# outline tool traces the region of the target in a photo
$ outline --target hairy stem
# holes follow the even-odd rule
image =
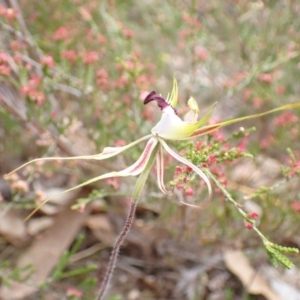
[[[131,203],[129,211],[126,220],[125,224],[118,238],[117,239],[113,248],[105,274],[104,278],[102,282],[98,293],[97,300],[102,300],[108,287],[110,281],[115,267],[119,250],[129,231],[132,225],[137,205],[137,201],[131,201]]]
[[[146,181],[149,175],[150,169],[152,168],[158,149],[157,145],[153,150],[146,165],[144,169],[138,178],[133,192],[130,208],[126,219],[125,224],[113,248],[103,280],[99,289],[98,294],[96,300],[103,300],[107,289],[113,274],[116,263],[119,250],[129,231],[133,222],[136,209],[138,201],[139,200],[144,187]]]

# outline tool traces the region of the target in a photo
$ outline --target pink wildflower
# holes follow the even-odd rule
[[[45,101],[45,97],[44,93],[40,91],[32,90],[29,94],[29,96],[31,99],[32,100],[38,105],[42,105]]]
[[[126,77],[127,76],[121,75],[115,83],[115,85],[114,86],[118,88],[121,88],[127,85],[128,85],[129,81],[130,80]]]
[[[252,90],[250,88],[246,88],[243,93],[243,100],[245,101],[249,100],[250,97],[252,93]]]
[[[181,183],[177,183],[176,186],[177,189],[180,190],[183,188],[183,184]]]
[[[254,107],[255,108],[259,109],[260,108],[263,106],[263,99],[259,97],[255,97],[254,99],[253,97],[252,103]]]
[[[14,22],[18,15],[18,11],[15,10],[11,8],[7,8],[3,6],[0,6],[0,16],[4,17],[7,21],[11,23]]]
[[[292,202],[291,206],[294,211],[298,213],[300,213],[300,201],[294,201],[296,202]]]
[[[90,51],[86,53],[83,58],[83,62],[86,64],[93,64],[99,60],[99,56],[98,52],[94,51]]]
[[[8,61],[8,56],[6,52],[1,51],[0,54],[0,64],[4,63]]]
[[[76,60],[77,56],[75,52],[76,51],[70,50],[64,50],[66,51],[62,52],[61,57],[71,62],[77,61]]]
[[[246,221],[244,221],[244,223],[245,227],[249,230],[252,230],[254,228],[253,224],[250,223]]]
[[[40,59],[40,63],[44,66],[48,68],[53,68],[54,66],[54,61],[52,56],[48,55],[45,56]]]
[[[283,126],[287,124],[298,123],[298,116],[293,113],[294,112],[287,111],[286,112],[282,112],[278,117],[276,117],[274,121],[275,125],[279,126]]]
[[[68,29],[65,27],[60,27],[54,32],[53,37],[53,39],[58,41],[62,41],[67,39],[69,35]]]
[[[259,81],[260,81],[264,83],[268,83],[268,84],[272,83],[273,79],[273,75],[270,73],[263,73],[265,74],[260,74],[258,77]]]
[[[195,54],[197,58],[201,60],[202,61],[208,60],[206,59],[210,56],[209,55],[208,51],[204,48],[200,48],[198,49],[197,49]]]
[[[11,68],[9,66],[5,65],[0,65],[0,75],[7,76],[9,76],[11,71]]]
[[[97,37],[98,41],[102,44],[106,44],[107,40],[106,36],[101,34],[100,33]]]
[[[276,93],[279,95],[283,95],[285,93],[286,89],[286,87],[282,85],[280,85],[276,87]]]
[[[119,190],[120,186],[117,178],[115,177],[110,178],[106,179],[106,183],[112,187],[113,189],[118,190]]]
[[[10,42],[9,46],[12,51],[21,51],[27,48],[28,45],[24,42],[16,40],[14,40]]]
[[[68,287],[66,291],[66,295],[69,297],[73,297],[82,298],[83,296],[83,292],[76,288],[72,287]]]
[[[185,169],[186,173],[187,171],[188,173],[193,171],[194,170],[190,167],[188,165]]]
[[[36,88],[41,84],[42,80],[43,79],[39,76],[32,76],[29,81],[29,85],[32,87]]]
[[[259,214],[255,212],[251,212],[247,214],[248,217],[255,220],[259,218]]]
[[[30,190],[29,189],[28,183],[22,180],[18,180],[18,181],[13,182],[10,187],[11,187],[12,190],[17,192],[20,193],[26,193]]]
[[[213,155],[209,155],[208,159],[208,163],[211,164],[215,164],[217,161],[216,157]]]
[[[194,194],[194,192],[192,188],[190,187],[188,187],[185,191],[185,195],[188,196],[193,196]]]
[[[126,141],[122,139],[117,140],[114,144],[115,146],[116,147],[121,147],[125,145],[126,145]]]
[[[184,170],[185,169],[181,166],[176,166],[175,171],[175,175],[180,175]]]
[[[134,36],[134,32],[132,30],[128,29],[123,29],[122,32],[124,36],[125,37],[129,39],[132,39]]]

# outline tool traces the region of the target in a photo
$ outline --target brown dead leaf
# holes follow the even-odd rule
[[[45,216],[43,217],[32,219],[31,218],[28,222],[27,232],[32,236],[33,236],[45,230],[50,227],[54,224],[54,218]]]
[[[227,251],[224,255],[224,260],[225,264],[229,271],[230,271],[239,278],[248,293],[256,295],[260,295],[264,296],[268,300],[284,300],[276,294],[270,287],[267,282],[261,274],[257,271],[253,269],[245,255],[240,251]]]
[[[108,218],[107,215],[98,214],[98,215],[89,215],[85,221],[85,224],[92,232],[95,237],[105,245],[110,246],[114,244],[116,237],[116,235]]]
[[[0,299],[5,300],[14,300],[23,299],[38,291],[40,285],[46,281],[49,275],[58,262],[63,252],[68,248],[75,238],[84,221],[84,220],[89,213],[89,207],[87,207],[85,211],[82,213],[66,208],[59,213],[56,217],[53,226],[37,237],[31,245],[19,259],[16,265],[17,268],[21,268],[30,265],[33,267],[34,272],[26,282],[10,282],[11,286],[2,286],[0,289]],[[86,197],[90,191],[82,191],[78,197]]]
[[[250,159],[242,160],[234,169],[231,175],[231,180],[240,184],[244,184],[253,188],[258,188],[262,186],[268,186],[281,174],[280,167],[280,163],[276,160],[262,155],[258,155],[255,159]]]
[[[46,188],[41,185],[35,184],[35,189],[37,190],[41,190],[44,194],[45,198],[50,198],[50,200],[40,208],[41,211],[47,215],[54,215],[60,211],[65,207],[69,205],[70,201],[75,198],[79,194],[80,190],[75,190],[68,193],[62,194],[61,193],[66,189],[64,188],[58,188],[56,187]]]
[[[24,246],[29,239],[28,235],[26,231],[26,227],[23,221],[23,217],[20,213],[20,211],[12,209],[8,209],[7,211],[3,210],[0,210],[0,233],[8,242],[17,247],[21,247]]]

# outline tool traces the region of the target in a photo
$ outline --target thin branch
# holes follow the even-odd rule
[[[23,33],[27,40],[30,41],[30,45],[34,48],[35,48],[38,58],[41,58],[43,55],[43,53],[41,49],[37,46],[28,29],[24,19],[23,16],[22,11],[19,4],[17,0],[9,0],[11,7],[12,7],[17,11],[18,11],[17,19]]]
[[[46,129],[41,126],[37,121],[33,120],[28,120],[25,113],[20,111],[6,96],[4,90],[2,90],[0,85],[0,106],[2,103],[2,105],[6,111],[7,111],[19,119],[27,127],[35,134],[44,135],[42,134],[47,134],[51,136],[58,148],[68,155],[69,156],[78,156],[78,154],[73,151],[70,146],[69,146],[60,138],[49,128]],[[108,170],[112,170],[112,167],[108,164],[103,162],[99,162],[99,165]],[[83,169],[87,169],[86,167]]]

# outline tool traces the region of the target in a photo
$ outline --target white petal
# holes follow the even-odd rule
[[[154,136],[159,136],[164,138],[170,134],[174,128],[182,126],[186,125],[185,124],[185,122],[180,119],[175,113],[172,107],[168,106],[163,110],[161,119],[157,124],[151,131]]]

